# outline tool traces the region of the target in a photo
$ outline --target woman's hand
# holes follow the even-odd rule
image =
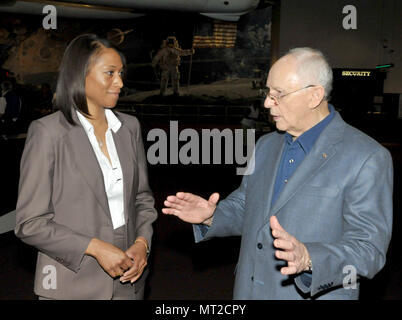
[[[123,275],[126,270],[130,269],[133,265],[133,263],[128,255],[123,251],[117,247],[111,244],[95,238],[90,241],[90,242],[85,253],[88,255],[93,256],[98,262],[101,267],[113,278],[119,276]]]
[[[132,283],[136,281],[142,274],[144,270],[147,265],[147,245],[147,240],[143,237],[138,237],[139,241],[135,242],[126,252],[126,255],[132,259],[133,264],[130,269],[126,271],[120,279],[122,283],[129,281]]]

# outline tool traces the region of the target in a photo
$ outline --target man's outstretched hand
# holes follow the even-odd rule
[[[168,196],[164,203],[164,205],[167,207],[162,209],[162,213],[167,214],[174,215],[186,222],[194,224],[199,224],[203,223],[209,226],[211,225],[213,216],[219,197],[219,193],[213,193],[207,200],[196,195],[189,193],[179,192],[174,196]]]

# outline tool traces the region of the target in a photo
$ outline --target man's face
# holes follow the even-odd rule
[[[309,88],[304,89],[287,95],[289,93],[300,89],[305,86],[300,80],[296,72],[296,60],[291,56],[285,56],[277,61],[272,67],[269,73],[267,81],[267,86],[270,90],[270,96],[280,97],[285,94],[282,98],[276,99],[279,102],[277,103],[268,96],[265,100],[264,107],[269,108],[274,121],[278,130],[285,131],[294,136],[299,136],[309,129],[309,121],[310,109],[308,108]]]

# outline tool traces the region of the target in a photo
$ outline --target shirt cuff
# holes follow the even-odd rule
[[[195,242],[199,242],[203,240],[208,231],[210,227],[207,226],[203,224],[193,224],[193,230],[194,234]]]
[[[303,283],[306,287],[310,288],[312,281],[312,274],[310,273],[304,273],[302,274],[301,274],[300,278]]]
[[[304,293],[307,294],[311,292],[312,276],[312,274],[310,273],[303,272],[294,278],[295,283],[298,288]]]

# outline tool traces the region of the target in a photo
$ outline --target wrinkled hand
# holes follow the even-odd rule
[[[286,232],[279,223],[276,216],[272,216],[270,219],[270,223],[272,231],[272,234],[275,239],[273,244],[276,248],[281,250],[276,250],[275,255],[277,258],[288,262],[288,267],[281,267],[281,274],[287,275],[296,274],[308,270],[308,264],[310,257],[306,247],[303,243],[299,241],[293,236]]]
[[[85,253],[95,258],[103,269],[113,278],[119,276],[123,275],[124,272],[133,266],[133,262],[131,261],[130,257],[119,248],[111,244],[95,238],[91,240]]]
[[[120,280],[122,283],[129,281],[132,283],[139,279],[147,265],[147,251],[145,245],[140,242],[136,242],[126,251],[126,255],[130,257],[133,263],[132,267],[124,273]],[[145,238],[140,237],[145,241]]]
[[[189,193],[179,192],[174,196],[168,196],[164,203],[167,208],[163,208],[162,212],[166,214],[174,215],[186,222],[194,224],[198,224],[202,223],[207,225],[211,225],[214,211],[215,211],[217,203],[219,199],[219,193],[213,193],[207,200],[196,195]]]

